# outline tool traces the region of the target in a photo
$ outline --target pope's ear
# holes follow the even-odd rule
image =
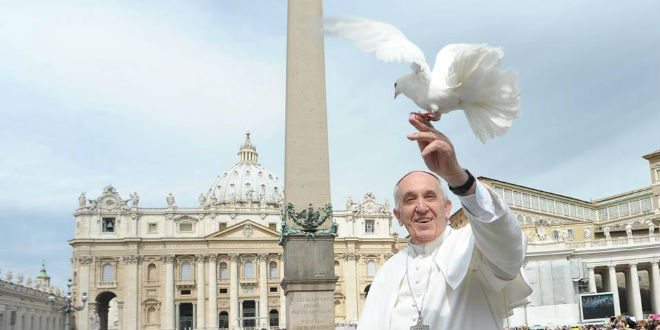
[[[446,217],[447,221],[449,219],[451,214],[452,204],[451,200],[447,199],[445,203],[445,207]]]
[[[401,220],[400,218],[400,214],[398,209],[396,208],[394,208],[393,211],[393,213],[397,219],[398,222],[400,226],[404,226],[404,225]]]

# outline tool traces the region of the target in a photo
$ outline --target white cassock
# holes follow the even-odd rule
[[[358,325],[358,330],[407,330],[418,322],[418,313],[413,304],[422,305],[422,322],[433,330],[503,330],[503,318],[511,315],[513,308],[526,304],[532,289],[522,275],[521,268],[525,255],[524,239],[518,222],[506,204],[502,203],[494,192],[477,181],[475,194],[468,196],[458,196],[468,219],[468,225],[457,230],[447,226],[441,236],[425,246],[410,245],[391,258],[381,267],[370,288]],[[408,263],[408,279],[406,279],[406,263]]]

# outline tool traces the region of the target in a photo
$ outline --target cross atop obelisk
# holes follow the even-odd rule
[[[288,0],[288,11],[285,155],[285,200],[281,233],[281,243],[284,249],[284,276],[282,284],[286,298],[286,328],[292,330],[315,329],[334,329],[334,287],[337,279],[334,274],[334,238],[336,228],[332,221],[332,209],[330,205],[330,190],[325,87],[324,46],[322,28],[322,0]]]

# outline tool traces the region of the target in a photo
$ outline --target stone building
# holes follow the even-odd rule
[[[59,289],[50,285],[50,278],[47,274],[43,264],[40,272],[36,277],[34,282],[29,276],[23,284],[24,276],[20,273],[14,278],[13,272],[10,270],[5,273],[4,280],[0,280],[0,330],[47,330],[62,329],[64,326],[64,316],[62,312],[54,310],[54,306],[60,306],[64,304],[64,300]],[[49,301],[49,296],[52,294],[56,296],[54,304]]]
[[[75,236],[69,242],[73,249],[74,296],[87,292],[89,296],[88,313],[98,312],[102,329],[210,329],[243,327],[276,328],[285,326],[284,296],[279,284],[282,276],[282,248],[278,243],[281,218],[282,188],[277,177],[258,162],[258,154],[248,134],[238,153],[238,162],[220,174],[207,191],[199,195],[199,205],[194,207],[179,207],[171,193],[165,199],[167,206],[160,208],[140,207],[137,192],[124,200],[112,186],[106,187],[101,196],[89,200],[83,193],[79,199],[79,208],[75,213]],[[333,216],[338,226],[338,236],[335,241],[335,274],[339,276],[335,293],[335,314],[337,322],[356,322],[370,284],[377,270],[395,251],[396,236],[391,231],[391,212],[389,204],[379,202],[372,193],[366,193],[362,199],[354,202],[349,198],[345,206],[335,209]],[[79,312],[75,321],[76,329],[89,329],[89,315]]]
[[[597,292],[614,292],[615,313],[635,316],[639,319],[651,313],[660,313],[660,236],[656,230],[660,222],[660,150],[642,157],[649,162],[651,178],[650,186],[594,200],[586,201],[545,191],[488,178],[479,178],[493,188],[515,213],[527,239],[527,258],[523,271],[534,290],[529,305],[516,309],[513,316],[507,320],[511,326],[517,325],[576,324],[580,322],[578,299],[580,293]]]

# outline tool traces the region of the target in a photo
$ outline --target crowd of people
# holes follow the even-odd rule
[[[610,317],[610,320],[600,324],[575,325],[573,326],[566,325],[562,326],[537,326],[529,327],[525,325],[518,327],[505,327],[504,330],[615,330],[627,329],[644,330],[660,330],[660,316],[657,314],[652,314],[647,319],[637,320],[633,317],[615,316]]]

